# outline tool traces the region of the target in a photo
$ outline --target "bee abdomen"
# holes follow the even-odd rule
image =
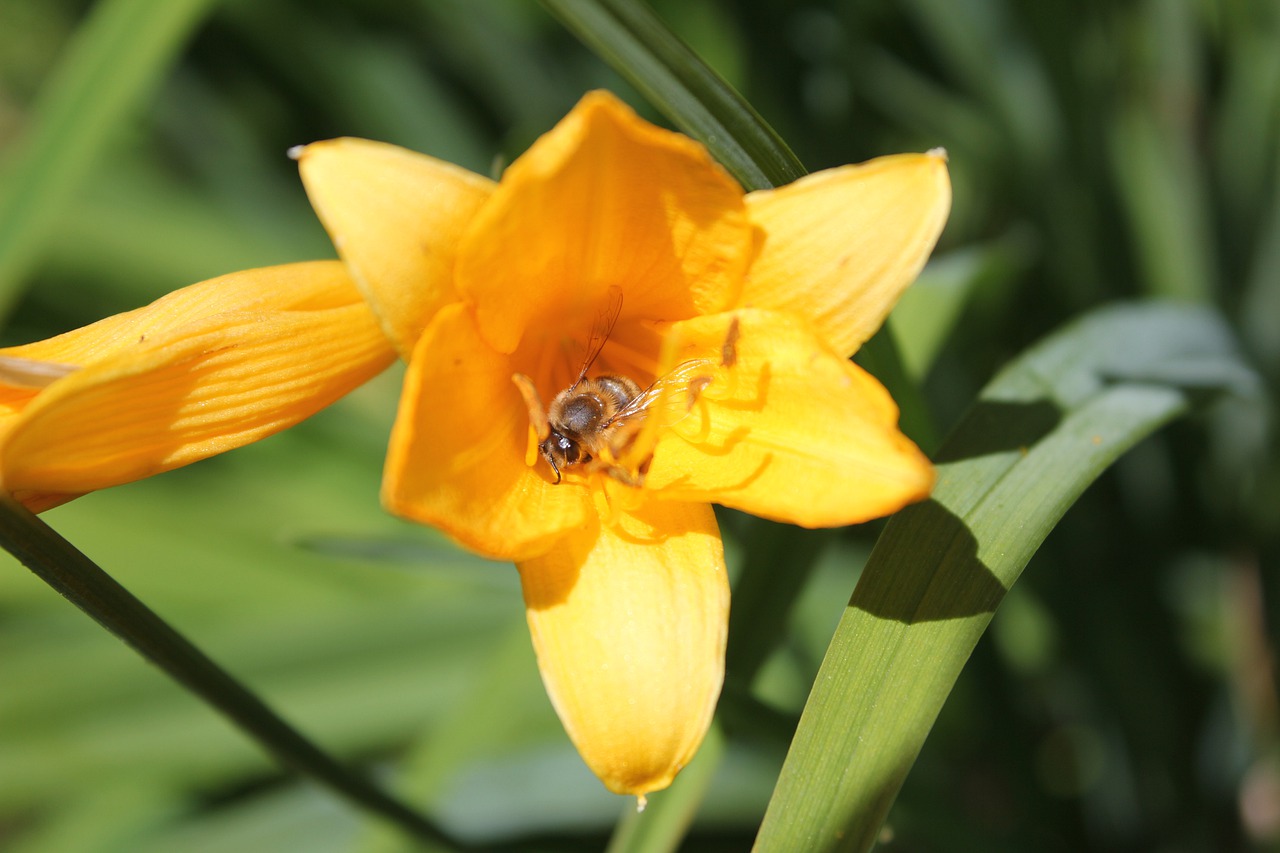
[[[595,382],[600,391],[614,397],[614,410],[624,407],[640,394],[641,390],[636,382],[625,376],[609,375],[595,378]]]

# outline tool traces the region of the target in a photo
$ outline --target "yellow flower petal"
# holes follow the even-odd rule
[[[150,338],[166,335],[219,314],[235,312],[311,311],[359,304],[360,296],[340,263],[331,260],[262,268],[223,276],[179,289],[144,307],[105,318],[90,325],[41,341],[0,349],[2,356],[82,366],[120,352],[131,351]]]
[[[494,183],[457,166],[384,143],[346,138],[311,144],[297,151],[301,175],[312,203],[337,248],[400,353],[407,358],[422,331],[440,307],[457,299],[452,280],[456,248],[470,219],[493,191]]]
[[[229,275],[176,292],[154,304],[46,341],[0,351],[0,356],[37,357],[81,367],[32,395],[0,423],[0,472],[5,487],[37,510],[62,501],[56,495],[73,495],[135,480],[241,446],[298,423],[372,377],[394,361],[394,353],[340,262],[321,262],[260,269]]]
[[[587,765],[616,793],[640,795],[663,789],[692,757],[707,731],[722,682],[729,594],[719,534],[710,506],[649,501],[634,514],[619,513],[619,527],[595,523],[565,538],[549,555],[519,563],[529,622],[543,680],[560,718]],[[606,519],[612,511],[600,497],[596,506]]]
[[[816,173],[783,187],[749,194],[746,201],[751,219],[766,234],[759,255],[751,266],[740,302],[745,306],[791,311],[806,317],[836,351],[848,357],[879,328],[906,286],[917,277],[944,226],[950,206],[950,187],[944,153],[933,152],[921,155],[896,155]]]
[[[719,358],[735,316],[739,326],[730,356],[733,366],[717,370],[690,413],[661,435],[644,486],[672,499],[711,501],[758,515],[810,527],[846,525],[885,515],[928,495],[935,475],[920,450],[896,429],[897,409],[887,392],[872,376],[827,347],[803,321],[791,314],[745,310],[676,323],[671,334],[684,344],[673,359]]]
[[[383,486],[384,506],[398,515],[440,528],[467,547],[494,559],[516,559],[544,552],[565,530],[584,525],[589,509],[585,488],[568,484],[554,486],[538,471],[526,464],[529,429],[529,414],[511,377],[516,371],[508,357],[491,349],[480,336],[471,311],[460,303],[443,309],[422,336],[410,362],[390,444]]]
[[[513,352],[528,329],[581,333],[613,284],[627,294],[622,316],[674,320],[725,308],[737,295],[753,241],[741,190],[697,142],[646,123],[613,96],[598,92],[586,95],[572,112],[509,167],[493,197],[475,217],[458,252],[458,290],[475,305],[484,337],[500,352]]]

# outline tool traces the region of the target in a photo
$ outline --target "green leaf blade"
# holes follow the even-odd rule
[[[1199,309],[1160,305],[1099,311],[1029,351],[993,380],[939,453],[938,482],[931,500],[902,511],[889,521],[838,628],[805,709],[757,843],[757,850],[869,850],[941,707],[1000,601],[1058,520],[1094,479],[1133,444],[1190,408],[1199,388],[1240,389],[1249,375],[1236,359],[1228,336],[1214,314]],[[1143,366],[1181,365],[1157,380],[1144,374]]]
[[[666,27],[645,4],[631,0],[543,0],[543,5],[588,46],[631,83],[685,132],[702,142],[747,190],[783,185],[806,174],[806,170],[782,140],[732,87],[710,68]]]

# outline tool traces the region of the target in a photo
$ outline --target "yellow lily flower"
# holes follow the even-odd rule
[[[432,158],[380,143],[348,138],[317,143],[294,151],[312,203],[383,326],[409,365],[386,466],[382,501],[395,514],[440,528],[462,545],[490,558],[516,561],[542,678],[566,729],[585,761],[612,791],[640,796],[665,787],[694,754],[709,724],[722,682],[729,593],[713,502],[805,526],[845,525],[884,515],[929,494],[934,474],[925,456],[896,429],[897,409],[884,388],[847,358],[873,333],[925,262],[947,217],[951,191],[941,153],[895,156],[818,173],[776,190],[745,193],[694,140],[647,124],[609,93],[590,93],[495,182]],[[618,422],[597,422],[599,442],[548,417],[544,407],[566,389],[582,392],[600,375],[626,376],[644,403]]]
[[[285,265],[237,273],[180,289],[143,308],[115,316],[44,341],[0,349],[0,477],[3,487],[34,512],[51,508],[87,492],[140,479],[255,441],[305,419],[391,365],[396,354],[340,261]]]

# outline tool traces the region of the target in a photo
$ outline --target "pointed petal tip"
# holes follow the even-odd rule
[[[885,516],[928,495],[933,483],[934,470],[919,448],[897,429],[898,409],[885,389],[870,375],[827,346],[810,325],[791,313],[739,308],[736,312],[674,323],[672,332],[691,347],[676,357],[720,357],[726,340],[732,340],[733,368],[718,373],[699,398],[697,407],[660,437],[644,486],[671,499],[711,501],[767,518],[806,527],[837,527]]]
[[[747,197],[751,219],[764,233],[763,243],[750,268],[741,304],[794,312],[808,319],[832,347],[847,357],[877,330],[906,287],[915,279],[941,234],[951,206],[951,190],[945,151],[934,149],[925,153],[890,155],[862,163],[814,173],[781,188],[752,192]]]
[[[362,292],[402,356],[407,358],[423,329],[443,306],[457,300],[453,278],[456,247],[476,210],[485,202],[496,184],[458,166],[390,144],[352,137],[340,137],[307,144],[299,157],[299,172],[312,205]]]
[[[339,262],[290,264],[235,273],[183,288],[146,306],[43,341],[7,349],[0,363],[31,385],[50,380],[5,422],[0,462],[6,488],[36,510],[52,507],[72,496],[152,476],[255,441],[297,423],[355,388],[390,364],[394,353]]]
[[[345,147],[365,144],[379,146],[390,144],[373,142],[355,137],[334,137],[307,143],[297,144],[288,148],[286,153],[289,158],[296,161],[302,161],[316,154],[336,149],[340,151]]]
[[[940,146],[927,150],[926,155],[942,161],[944,163],[949,162],[949,154],[945,148]]]

